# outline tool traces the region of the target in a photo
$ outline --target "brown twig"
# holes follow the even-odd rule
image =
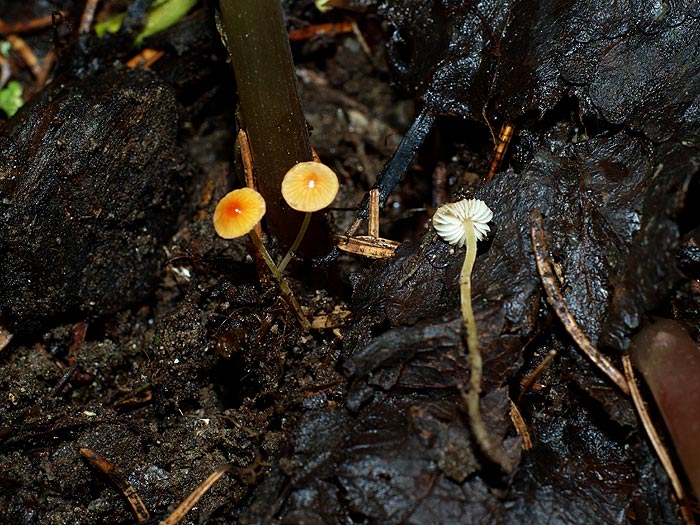
[[[683,518],[687,525],[694,525],[695,522],[693,518],[688,499],[668,453],[663,445],[659,436],[654,427],[636,382],[629,354],[623,357],[623,366],[634,406],[642,422],[644,428],[672,484],[675,493],[680,505]]]
[[[550,350],[543,360],[541,361],[529,377],[525,378],[521,381],[521,385],[522,389],[518,397],[518,402],[521,401],[523,396],[532,386],[541,373],[547,368],[553,359],[557,354],[557,350]]]
[[[56,61],[56,52],[54,49],[50,49],[45,54],[40,68],[40,72],[36,79],[34,90],[36,92],[40,91],[46,84],[49,78],[52,69]]]
[[[447,170],[443,162],[436,165],[433,171],[432,178],[432,206],[437,208],[446,203],[448,198],[446,189],[447,183]]]
[[[89,32],[93,22],[95,13],[99,2],[99,0],[86,0],[84,8],[82,14],[78,30],[78,33],[81,34]]]
[[[133,510],[139,523],[143,523],[149,520],[150,516],[143,502],[135,490],[113,464],[96,452],[87,448],[81,448],[80,453],[92,466],[107,476],[117,487],[127,499]]]
[[[11,77],[12,73],[10,64],[8,60],[4,56],[0,55],[0,89],[4,88],[7,83]]]
[[[0,35],[23,34],[41,30],[52,26],[53,22],[53,18],[56,13],[55,13],[22,22],[7,23],[1,20],[0,21]],[[65,18],[70,14],[66,11],[59,11],[58,13]]]
[[[22,38],[16,35],[7,35],[6,39],[31,71],[34,77],[38,79],[41,74],[41,67],[38,59],[31,49]]]
[[[243,168],[246,187],[257,190],[257,185],[254,177],[253,162],[250,144],[246,132],[242,129],[240,129],[237,136],[237,141],[239,146]],[[254,229],[257,235],[262,239],[262,229],[260,223],[255,225]]]
[[[236,470],[232,465],[228,464],[218,468],[187,497],[172,513],[159,523],[159,525],[177,525],[185,516],[198,502],[209,489],[227,472],[232,472]]]
[[[8,345],[13,338],[13,334],[11,333],[0,324],[0,351],[4,350]]]
[[[145,69],[149,68],[164,55],[163,51],[150,48],[144,48],[143,50],[129,60],[126,65],[130,68],[140,68]]]
[[[533,443],[525,422],[516,404],[509,398],[510,404],[510,414],[511,420],[517,432],[522,437],[522,448],[526,451],[532,449]]]
[[[535,209],[531,212],[530,219],[532,245],[538,270],[550,304],[567,331],[581,349],[597,367],[628,396],[630,392],[626,379],[591,343],[578,324],[569,310],[553,271],[548,254],[542,215],[539,210]]]
[[[237,136],[237,142],[241,156],[245,183],[246,187],[257,190],[257,186],[254,175],[252,154],[249,141],[246,132],[242,129],[240,129]],[[255,261],[259,280],[263,286],[267,286],[270,282],[266,264],[262,255],[259,251],[253,250],[251,253]],[[260,222],[253,227],[258,238],[262,239],[262,228]]]
[[[370,199],[369,206],[368,229],[369,236],[374,237],[379,237],[379,190],[375,188],[369,191]]]
[[[351,21],[351,27],[352,31],[360,46],[363,50],[366,55],[373,64],[375,63],[375,59],[369,46],[356,21]]]
[[[494,147],[494,156],[491,163],[489,171],[485,180],[488,182],[492,180],[495,174],[499,169],[513,135],[514,129],[513,125],[504,123],[500,130],[498,138]]]
[[[322,35],[334,35],[338,34],[349,33],[353,31],[352,22],[344,21],[345,22],[331,23],[326,23],[311,25],[299,29],[293,30],[288,32],[288,37],[290,42],[295,42],[304,41]]]

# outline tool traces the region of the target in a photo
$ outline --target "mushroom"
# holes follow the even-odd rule
[[[307,332],[310,328],[309,322],[295,298],[286,280],[268,252],[254,228],[259,223],[266,211],[265,199],[256,190],[249,188],[241,188],[230,192],[221,199],[217,205],[213,217],[214,227],[218,235],[226,239],[233,239],[247,234],[262,256],[273,276],[277,281],[283,294],[286,295],[291,306],[295,311],[302,327]]]
[[[309,161],[296,164],[286,173],[282,181],[281,192],[284,199],[289,206],[295,210],[305,212],[305,216],[298,235],[291,247],[279,265],[279,271],[283,272],[290,260],[293,252],[298,248],[307,230],[312,213],[328,206],[334,200],[339,188],[339,182],[337,176],[329,166],[317,161]]]
[[[484,424],[479,405],[482,374],[482,358],[478,346],[478,335],[471,302],[471,274],[475,261],[478,241],[484,239],[490,230],[488,223],[493,219],[493,213],[483,201],[476,199],[467,199],[454,203],[450,203],[439,207],[432,219],[433,225],[438,235],[449,244],[459,247],[466,246],[466,253],[460,276],[461,311],[467,334],[468,360],[470,373],[469,390],[465,392],[461,384],[460,389],[467,406],[471,430],[477,443],[488,458],[501,467],[503,471],[508,472],[512,469],[511,462]]]
[[[250,188],[241,188],[230,192],[220,200],[216,207],[213,217],[214,226],[218,235],[225,239],[231,239],[243,236],[250,232],[256,224],[260,222],[266,211],[265,199],[256,191]]]

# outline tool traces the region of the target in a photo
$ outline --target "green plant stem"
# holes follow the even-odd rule
[[[470,374],[468,391],[460,385],[460,390],[467,407],[471,431],[477,444],[485,455],[505,472],[510,472],[512,468],[511,462],[499,445],[484,423],[480,407],[480,399],[483,367],[482,358],[478,345],[478,334],[471,301],[471,273],[475,262],[477,249],[477,241],[472,222],[468,220],[465,225],[466,243],[466,253],[460,277],[461,310],[467,334],[468,360],[468,366]]]
[[[297,249],[301,243],[308,228],[312,214],[312,212],[306,212],[305,216],[298,234],[292,245],[278,267],[280,274],[284,273],[284,270],[290,261],[293,254]]]
[[[284,278],[259,237],[252,229],[249,235],[253,243],[260,253],[271,272],[273,276],[277,281],[283,294],[287,297],[288,302],[296,314],[304,331],[308,332],[310,329],[310,324],[303,312],[300,306],[296,300],[287,282]]]
[[[282,204],[281,186],[284,175],[296,163],[313,160],[307,123],[303,113],[297,85],[295,71],[280,0],[220,0],[221,26],[229,52],[236,81],[239,123],[247,133],[252,155],[257,188],[268,204],[265,217],[268,230],[285,248],[291,245],[301,225],[302,216]],[[317,216],[309,226],[310,234],[297,250],[311,257],[330,251],[333,241],[326,223]]]

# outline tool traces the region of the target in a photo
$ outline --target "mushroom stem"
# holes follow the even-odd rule
[[[312,214],[311,212],[306,212],[303,222],[295,240],[282,260],[278,268],[279,273],[282,274],[284,270],[290,261],[293,254],[296,251],[304,237],[306,232],[309,225]]]
[[[286,280],[283,276],[259,237],[254,230],[250,230],[249,235],[253,243],[260,253],[271,272],[273,276],[277,281],[283,294],[287,297],[288,302],[296,314],[303,330],[307,332],[310,330],[310,324],[303,312],[300,306],[296,300]]]
[[[466,252],[460,278],[461,307],[463,320],[467,331],[466,335],[468,351],[468,366],[470,373],[469,388],[466,392],[460,384],[461,394],[467,406],[470,428],[476,442],[485,455],[505,472],[509,472],[513,469],[511,462],[499,445],[497,441],[487,428],[483,420],[480,407],[480,400],[482,377],[482,357],[478,347],[478,334],[471,301],[471,274],[476,257],[477,243],[474,226],[471,220],[466,220],[464,227],[466,238]]]

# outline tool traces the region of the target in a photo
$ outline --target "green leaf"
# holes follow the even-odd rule
[[[22,106],[25,103],[22,97],[23,91],[22,85],[17,81],[10,81],[4,89],[0,90],[0,108],[8,117],[12,117]]]
[[[172,26],[188,13],[197,2],[197,0],[157,0],[153,2],[147,14],[146,22],[142,30],[134,40],[134,45],[140,46],[144,39],[160,32]],[[115,33],[120,29],[122,22],[125,17],[125,12],[110,19],[95,25],[94,28],[96,35],[101,38],[107,33]]]

